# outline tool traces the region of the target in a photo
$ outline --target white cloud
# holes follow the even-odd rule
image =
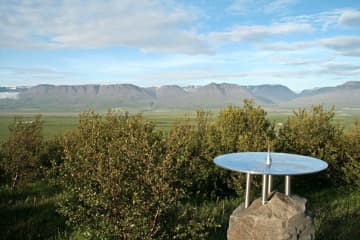
[[[347,10],[343,12],[342,13],[339,18],[339,23],[346,26],[356,27],[360,27],[360,11],[350,9],[352,10]]]
[[[257,5],[259,1],[249,0],[234,0],[230,5],[228,8],[229,11],[236,14],[243,15],[253,11],[256,11],[256,5]]]
[[[309,24],[315,28],[323,31],[327,31],[329,27],[343,27],[341,26],[360,27],[360,11],[356,9],[350,8],[344,8],[342,9],[334,9],[329,11],[325,11],[313,14],[290,16],[284,17],[279,19],[280,22],[289,22],[305,24]]]
[[[298,1],[296,0],[275,0],[271,1],[267,0],[235,0],[229,5],[228,10],[231,12],[236,14],[243,15],[251,13],[263,13],[268,14],[281,13],[283,14],[287,12],[290,6],[294,5]]]
[[[349,74],[360,73],[360,65],[352,64],[334,63],[330,63],[325,65],[326,69],[327,70],[333,72],[333,73],[344,74],[348,75]]]
[[[338,37],[327,38],[321,39],[315,42],[316,43],[323,46],[338,52],[339,53],[343,55],[350,56],[359,56],[360,58],[360,36],[336,36]]]
[[[316,64],[317,65],[326,63],[334,59],[335,58],[320,58],[320,59],[312,57],[311,58],[307,57],[302,57],[282,56],[278,56],[278,54],[276,54],[272,59],[273,61],[271,62],[276,63],[289,65],[296,66],[312,65]]]
[[[65,71],[60,71],[56,69],[45,67],[0,67],[0,79],[7,79],[7,85],[11,86],[28,85],[33,85],[34,80],[39,83],[50,83],[63,84],[65,79],[67,82],[70,79],[76,78],[78,75],[77,73]]]
[[[307,48],[318,47],[322,47],[333,50],[342,55],[347,56],[360,56],[360,36],[335,36],[337,37],[326,38],[308,41],[286,42],[277,42],[275,43],[258,45],[259,48],[263,50],[276,51],[301,51]]]
[[[264,44],[257,45],[258,48],[262,50],[273,51],[301,51],[306,48],[315,47],[314,42],[310,41],[306,42],[307,41],[288,42],[282,41],[280,42],[279,42]]]
[[[238,41],[251,40],[262,40],[268,37],[275,35],[283,35],[297,33],[310,32],[314,29],[308,24],[286,23],[276,23],[278,24],[266,25],[250,25],[246,26],[242,25],[234,26],[231,30],[224,32],[214,32],[209,34],[210,38],[218,40]]]
[[[297,3],[297,0],[275,0],[264,6],[264,12],[267,13],[277,13],[286,11],[290,5],[295,5],[293,4]]]
[[[62,71],[58,71],[58,70],[52,68],[38,67],[26,67],[28,68],[20,67],[0,67],[0,72],[5,72],[17,75],[46,75],[67,76],[74,75],[74,73]]]
[[[152,0],[139,0],[135,2],[130,0],[118,1],[114,0],[106,1],[65,1],[24,1],[17,4],[8,3],[4,1],[0,1],[0,31],[2,35],[0,42],[0,47],[7,48],[92,48],[118,46],[124,46],[137,48],[143,51],[170,52],[189,54],[199,54],[211,52],[205,41],[199,33],[190,30],[192,22],[196,20],[196,13],[184,7],[174,3],[168,4],[162,1]]]

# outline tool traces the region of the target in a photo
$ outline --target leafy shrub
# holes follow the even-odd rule
[[[186,203],[182,203],[176,206],[166,219],[162,219],[167,227],[167,231],[163,234],[162,239],[181,239],[185,240],[192,239],[206,240],[209,239],[211,233],[219,229],[220,227],[216,218],[217,212],[213,211],[214,209],[209,210],[204,203],[198,204],[188,202]]]
[[[5,171],[3,167],[4,155],[3,150],[4,149],[0,148],[0,185],[4,183],[5,181],[6,183],[6,180]],[[1,142],[0,144],[2,145]]]
[[[218,133],[219,139],[215,142],[220,148],[219,152],[222,153],[236,152],[251,151],[267,151],[269,145],[271,145],[275,137],[274,126],[266,117],[266,112],[259,106],[254,105],[252,101],[245,100],[242,107],[229,106],[220,112],[216,127],[219,132]],[[245,184],[245,174],[242,174],[231,172],[232,179],[231,182],[231,188],[240,194],[244,190]],[[259,176],[254,176],[254,188],[260,188],[260,180]]]
[[[219,154],[218,143],[216,140],[217,131],[212,121],[209,113],[202,111],[198,111],[196,120],[194,125],[189,119],[179,123],[171,129],[165,140],[166,144],[166,161],[171,162],[171,174],[170,185],[176,186],[184,192],[185,197],[194,201],[202,201],[206,199],[214,199],[219,196],[228,194],[227,179],[225,175],[229,176],[229,174],[215,166],[212,159]]]
[[[218,119],[213,120],[208,112],[198,111],[195,123],[188,119],[175,125],[166,135],[155,131],[153,124],[144,121],[140,115],[131,116],[127,114],[118,116],[112,113],[105,116],[90,112],[81,115],[78,129],[63,137],[61,147],[56,141],[50,144],[47,151],[57,157],[44,159],[55,159],[57,181],[63,190],[58,210],[66,216],[70,224],[76,226],[90,238],[118,239],[207,239],[219,228],[224,229],[223,220],[217,219],[217,214],[200,207],[204,202],[221,200],[225,196],[232,196],[235,192],[242,193],[245,183],[244,174],[238,174],[216,167],[213,163],[214,157],[224,153],[242,151],[266,151],[268,144],[272,144],[275,150],[314,156],[329,161],[330,171],[325,174],[328,178],[321,178],[311,176],[311,180],[322,180],[318,183],[328,182],[330,178],[341,175],[343,166],[353,167],[344,163],[343,130],[332,122],[334,110],[324,111],[322,107],[313,107],[310,111],[300,110],[294,113],[275,136],[274,127],[266,118],[266,111],[246,100],[243,107],[228,107],[221,111]],[[358,137],[348,137],[349,145]],[[356,158],[356,152],[347,152]],[[307,179],[306,184],[311,181]]]
[[[321,106],[313,106],[310,110],[300,109],[294,112],[294,115],[289,118],[279,130],[276,147],[278,151],[312,156],[324,160],[329,164],[329,168],[322,174],[314,174],[302,179],[306,179],[307,185],[312,181],[311,188],[316,185],[320,186],[331,181],[334,183],[341,181],[342,177],[341,167],[344,163],[343,148],[342,143],[343,129],[333,123],[333,120],[335,113],[333,109],[327,111]]]
[[[360,121],[356,121],[350,129],[345,136],[345,141],[344,139],[345,145],[346,157],[347,161],[344,163],[343,170],[346,181],[348,183],[353,186],[360,188]]]
[[[63,139],[65,135],[68,142],[71,137],[72,136],[69,134],[65,133],[63,136],[57,136],[51,139],[44,141],[44,147],[42,152],[40,156],[40,160],[43,171],[46,179],[48,183],[57,185],[56,184],[56,180],[59,175],[60,168],[64,161],[65,156],[64,155],[64,150]]]
[[[127,114],[120,116],[109,113],[106,117],[90,112],[81,115],[78,128],[72,135],[64,138],[64,162],[60,168],[60,175],[58,182],[63,189],[62,200],[59,207],[60,212],[68,218],[68,222],[99,238],[136,239],[161,239],[166,233],[166,226],[162,225],[161,219],[167,219],[168,214],[174,207],[182,195],[179,190],[170,186],[167,181],[172,178],[169,171],[171,167],[163,156],[164,145],[152,124],[144,121],[140,115],[131,117]]]
[[[202,111],[198,111],[196,120],[194,124],[189,120],[179,123],[171,130],[166,139],[167,161],[172,161],[172,185],[177,186],[182,189],[188,198],[199,201],[212,200],[226,196],[234,195],[235,192],[242,192],[245,182],[244,174],[239,174],[224,170],[214,165],[213,160],[217,155],[225,153],[240,151],[257,151],[266,150],[268,145],[274,137],[274,130],[273,126],[266,118],[266,112],[251,101],[245,101],[243,107],[237,107],[229,106],[220,112],[217,121],[212,120],[209,113]]]
[[[217,123],[217,127],[220,132],[220,140],[221,152],[229,153],[230,152],[253,151],[267,151],[268,145],[275,136],[273,124],[266,118],[266,112],[259,106],[255,106],[252,101],[245,100],[243,107],[230,106],[221,111],[219,115],[219,119]]]
[[[24,182],[33,180],[41,175],[40,160],[40,156],[43,145],[42,127],[41,116],[36,116],[33,121],[27,121],[15,118],[13,122],[9,127],[10,135],[8,139],[2,144],[2,166],[7,176],[11,177],[13,188],[19,181]]]

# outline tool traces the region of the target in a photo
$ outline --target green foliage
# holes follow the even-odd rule
[[[324,174],[313,174],[299,186],[295,186],[296,192],[308,198],[315,220],[317,235],[320,239],[332,239],[339,237],[346,239],[359,239],[359,196],[360,123],[355,123],[345,135],[341,127],[333,123],[334,110],[326,111],[319,105],[308,111],[301,109],[294,113],[275,134],[274,127],[268,119],[265,111],[249,100],[241,107],[230,106],[222,110],[216,119],[209,112],[198,111],[196,116],[178,123],[168,131],[158,132],[153,124],[146,121],[139,115],[117,115],[111,112],[104,116],[91,112],[81,114],[77,129],[55,138],[41,141],[41,131],[24,131],[25,127],[35,123],[22,121],[17,130],[18,123],[12,123],[10,139],[1,146],[0,157],[3,168],[10,169],[8,154],[27,151],[37,146],[43,146],[29,154],[30,158],[23,163],[35,162],[38,168],[30,174],[41,175],[39,169],[48,170],[48,178],[59,186],[59,195],[55,187],[46,188],[33,185],[27,191],[23,185],[13,191],[7,186],[0,187],[0,225],[3,238],[18,239],[125,239],[226,239],[227,224],[231,213],[243,199],[244,175],[224,170],[214,165],[213,158],[219,154],[242,151],[266,151],[269,143],[274,150],[309,155],[326,160],[331,168]],[[344,180],[356,188],[351,191],[334,188],[325,189],[323,184],[338,183]],[[29,148],[15,148],[16,144],[29,143]],[[57,201],[61,217],[55,213],[54,206]],[[31,145],[34,136],[38,145]],[[64,217],[69,225],[65,229]],[[312,192],[304,187],[311,185]],[[27,180],[32,175],[20,177]],[[236,191],[241,198],[234,198]],[[321,186],[315,191],[315,185]],[[16,151],[12,153],[9,146]],[[256,180],[253,187],[257,187]]]
[[[221,152],[225,152],[256,151],[263,151],[267,150],[268,145],[274,137],[274,126],[266,118],[266,112],[259,106],[255,106],[252,101],[245,100],[243,107],[230,106],[220,112],[217,126],[220,132],[220,140]]]
[[[50,183],[52,183],[56,185],[56,179],[59,175],[59,170],[64,161],[64,152],[63,137],[68,134],[64,134],[64,136],[58,136],[51,139],[45,140],[43,146],[44,144],[43,150],[40,156],[40,160],[43,171],[45,175],[45,179]]]
[[[220,147],[219,153],[226,153],[248,151],[267,151],[268,146],[271,145],[275,136],[274,127],[266,117],[266,112],[259,106],[255,106],[252,101],[245,100],[243,107],[230,106],[220,112],[216,127],[219,136],[218,140],[213,142]],[[245,175],[233,172],[231,172],[232,179],[231,186],[236,192],[240,193],[244,190],[245,182]],[[259,179],[254,176],[254,187],[259,188]]]
[[[355,190],[347,187],[325,188],[320,191],[315,191],[304,193],[305,197],[309,200],[309,209],[313,216],[315,227],[316,239],[323,240],[353,239],[360,239],[360,193],[359,189]]]
[[[6,182],[6,179],[4,167],[1,165],[3,165],[4,157],[5,157],[3,151],[2,147],[0,147],[0,185]],[[2,145],[1,142],[0,144]]]
[[[55,205],[58,199],[57,190],[48,186],[43,182],[35,182],[35,183],[19,185],[17,188],[13,189],[6,185],[0,186],[0,239],[8,240],[27,239],[50,239],[57,234],[65,229],[65,220],[56,212]]]
[[[214,157],[220,154],[238,151],[254,151],[265,150],[270,142],[275,137],[273,125],[266,118],[266,112],[251,101],[245,101],[243,107],[236,107],[230,106],[220,112],[217,121],[212,120],[209,113],[202,111],[198,111],[195,124],[189,120],[178,124],[170,131],[166,139],[167,160],[172,162],[172,185],[177,186],[184,191],[185,194],[189,199],[202,201],[208,199],[213,200],[222,196],[227,196],[232,195],[236,192],[242,192],[245,181],[244,176],[242,175],[223,170],[213,164]]]
[[[228,173],[220,169],[213,164],[213,158],[219,153],[217,144],[214,140],[214,134],[216,137],[216,130],[211,122],[210,114],[203,111],[198,111],[196,120],[194,125],[188,120],[177,125],[171,129],[165,140],[166,146],[166,160],[172,164],[169,170],[171,174],[170,184],[177,187],[183,191],[186,198],[199,201],[206,199],[213,199],[217,196],[223,195],[228,191],[226,173],[228,177]]]
[[[23,121],[25,120],[15,118],[13,123],[9,126],[10,136],[2,145],[2,166],[6,174],[11,177],[13,186],[14,187],[18,181],[24,182],[33,180],[41,175],[40,155],[42,151],[43,144],[42,125],[41,116],[36,116],[33,121]]]
[[[192,239],[207,240],[212,232],[216,231],[220,226],[216,221],[216,213],[213,211],[208,209],[205,204],[198,205],[191,203],[183,203],[175,207],[168,218],[163,220],[167,227],[167,231],[162,237],[162,239],[184,239],[182,240]]]
[[[329,167],[324,174],[318,174],[303,178],[309,183],[313,182],[312,186],[331,182],[335,183],[341,182],[342,176],[341,166],[344,164],[343,148],[342,144],[343,130],[337,125],[333,123],[333,120],[335,113],[333,109],[328,111],[324,110],[322,106],[313,106],[309,111],[302,109],[295,111],[293,116],[289,117],[288,119],[280,129],[278,134],[276,146],[277,151],[293,153],[311,156],[325,160],[329,165]],[[325,173],[328,179],[323,179]],[[310,182],[309,178],[313,178]]]
[[[145,121],[139,116],[131,117],[127,115],[119,116],[109,113],[106,117],[90,112],[80,116],[78,129],[69,137],[65,137],[64,151],[65,157],[58,181],[63,189],[62,200],[60,204],[60,212],[68,218],[70,224],[77,225],[84,230],[88,231],[98,238],[143,239],[151,239],[162,235],[165,227],[160,225],[160,221],[174,205],[181,196],[180,191],[171,187],[168,182],[170,175],[168,162],[163,160],[163,145],[161,140],[153,129],[153,125]]]
[[[356,121],[353,125],[349,130],[345,136],[345,141],[344,139],[345,145],[347,161],[344,163],[343,170],[345,176],[346,182],[355,187],[360,188],[360,121]]]

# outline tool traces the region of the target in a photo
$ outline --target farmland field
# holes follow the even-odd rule
[[[78,115],[73,113],[60,113],[56,114],[46,114],[42,116],[44,132],[45,138],[50,138],[63,133],[68,130],[76,128],[78,121]],[[157,129],[165,130],[170,129],[176,122],[188,118],[193,120],[196,116],[196,111],[187,112],[183,111],[154,111],[152,112],[143,112],[142,115],[148,120],[155,123]],[[25,120],[30,120],[35,116],[28,113],[21,115],[21,113],[17,113],[13,114],[0,115],[0,141],[5,140],[9,134],[8,126],[14,121],[14,118],[22,118]],[[355,120],[360,119],[360,112],[354,112],[348,113],[340,112],[336,113],[335,121],[342,125],[345,129],[355,121]],[[288,117],[292,115],[291,110],[278,112],[274,111],[268,113],[268,118],[277,125],[285,122]],[[211,111],[212,117],[216,117],[219,111]]]

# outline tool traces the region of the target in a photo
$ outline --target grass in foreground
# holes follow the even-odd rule
[[[317,239],[331,240],[332,239],[360,239],[360,189],[354,190],[343,188],[339,189],[328,189],[318,192],[310,193],[307,197],[309,201],[311,211],[314,216],[314,221],[316,229],[316,235]]]
[[[61,216],[56,213],[55,207],[58,196],[58,192],[44,183],[40,182],[13,190],[7,186],[0,187],[0,239],[55,239],[59,240],[70,239],[90,239],[85,233],[70,229],[65,226],[65,221]],[[316,192],[312,192],[305,194],[309,201],[311,211],[314,216],[317,239],[360,239],[360,189],[352,190],[345,188],[338,189],[326,189]],[[233,210],[244,200],[234,198],[232,199],[219,200],[215,202],[207,202],[198,207],[198,218],[204,218],[204,222],[208,216],[213,216],[220,227],[212,230],[209,239],[214,240],[226,239],[226,233],[229,217]]]
[[[50,239],[57,235],[60,232],[64,231],[65,227],[65,221],[55,210],[55,204],[57,200],[57,194],[55,190],[44,183],[39,182],[34,184],[13,189],[8,186],[1,186],[0,191],[0,239]]]

